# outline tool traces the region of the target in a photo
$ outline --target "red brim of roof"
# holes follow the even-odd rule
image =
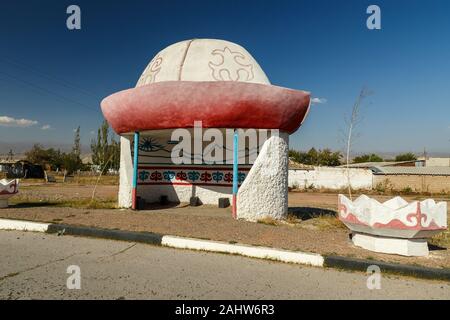
[[[154,83],[118,92],[106,97],[101,103],[102,112],[109,123],[118,134],[128,133],[138,131],[183,128],[192,128],[195,121],[202,121],[202,128],[238,128],[277,129],[290,133],[295,132],[300,126],[308,111],[310,104],[310,96],[308,92],[289,89],[270,85],[227,81],[202,82],[192,81],[169,81]]]

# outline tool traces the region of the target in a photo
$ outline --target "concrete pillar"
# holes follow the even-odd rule
[[[121,145],[120,162],[120,182],[118,199],[118,203],[119,207],[124,208],[130,208],[132,205],[132,191],[133,169],[133,162],[131,154],[131,144],[130,140],[126,137],[121,137],[120,140]]]
[[[267,139],[259,153],[259,154],[248,175],[239,189],[237,199],[237,217],[251,221],[256,221],[265,217],[269,217],[275,219],[282,219],[287,217],[288,209],[288,164],[289,134],[280,131],[278,136],[274,135]]]
[[[132,207],[135,211],[136,210],[138,209],[137,198],[137,190],[139,159],[139,147],[140,133],[135,131],[134,136],[134,143],[133,164],[133,172],[132,193]]]

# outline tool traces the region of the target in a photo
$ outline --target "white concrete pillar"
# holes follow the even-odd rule
[[[130,140],[126,137],[121,137],[120,140],[121,145],[120,160],[120,181],[118,199],[118,203],[119,207],[124,208],[130,208],[132,205],[132,191],[133,169],[133,164],[131,152],[131,144]]]
[[[289,134],[284,132],[279,132],[278,136],[271,136],[264,144],[259,154],[248,175],[239,189],[237,200],[237,217],[251,221],[256,221],[265,217],[270,217],[276,219],[286,218],[288,211],[288,164]]]

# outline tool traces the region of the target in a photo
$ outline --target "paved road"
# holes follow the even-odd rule
[[[382,277],[380,290],[368,290],[366,284],[367,276],[362,273],[352,273],[251,259],[237,256],[198,252],[164,248],[141,244],[105,240],[10,231],[0,231],[0,299],[83,299],[87,298],[112,299],[154,298],[163,299],[340,299],[344,298],[393,299],[410,298],[414,299],[441,298],[450,299],[450,284],[443,282],[418,280],[388,276]],[[68,277],[67,268],[71,265],[79,265],[81,272],[81,289],[67,289],[66,282]]]

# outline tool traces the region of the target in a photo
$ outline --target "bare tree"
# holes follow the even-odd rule
[[[350,118],[346,121],[348,126],[348,130],[346,133],[346,170],[348,189],[348,193],[351,200],[352,200],[352,191],[350,173],[350,166],[349,168],[350,161],[351,149],[354,138],[357,125],[359,124],[361,119],[360,116],[360,109],[362,101],[364,98],[371,94],[364,86],[360,92],[353,106],[352,111]]]

